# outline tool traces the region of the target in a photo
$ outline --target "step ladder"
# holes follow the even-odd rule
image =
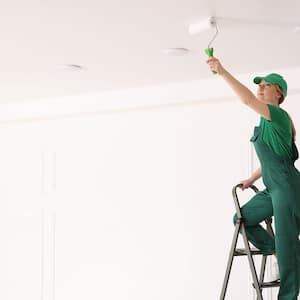
[[[220,300],[224,300],[231,270],[234,256],[247,256],[253,280],[253,286],[256,291],[258,300],[263,300],[262,293],[262,289],[265,288],[280,287],[280,280],[271,282],[264,282],[265,268],[266,266],[267,256],[263,254],[260,250],[250,247],[246,232],[243,218],[241,212],[241,210],[237,195],[237,188],[242,188],[242,184],[237,184],[232,190],[233,197],[236,209],[237,217],[237,222],[235,228],[233,239],[229,256],[228,262],[222,289]],[[259,280],[258,278],[253,258],[253,255],[262,255],[262,257]],[[274,237],[274,232],[272,226],[272,218],[267,218],[265,221],[266,225],[266,229],[270,235]],[[243,238],[245,248],[236,248],[239,235],[239,231]],[[252,185],[250,187],[255,193],[259,192],[256,186]]]

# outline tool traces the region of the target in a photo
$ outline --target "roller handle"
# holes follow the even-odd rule
[[[207,57],[212,57],[213,55],[214,48],[209,48],[205,49],[205,53],[209,56]],[[214,75],[218,73],[216,71],[212,71],[212,72]]]

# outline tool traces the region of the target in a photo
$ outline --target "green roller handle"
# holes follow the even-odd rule
[[[214,48],[209,48],[205,49],[205,53],[209,56],[207,57],[212,57],[213,55]],[[214,75],[218,73],[216,71],[212,71],[212,72]]]

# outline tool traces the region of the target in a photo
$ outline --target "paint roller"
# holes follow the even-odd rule
[[[218,33],[218,30],[216,21],[215,17],[214,17],[211,16],[207,18],[201,21],[196,23],[190,24],[188,30],[190,35],[195,35],[207,30],[214,28],[216,29],[216,32],[214,36],[210,42],[209,42],[208,46],[205,50],[205,53],[209,56],[207,57],[211,57],[213,56],[214,48],[210,47],[212,43],[215,39]],[[217,74],[217,72],[213,71],[213,74]]]

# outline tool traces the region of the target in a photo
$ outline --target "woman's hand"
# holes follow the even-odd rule
[[[245,188],[249,188],[249,186],[253,184],[256,180],[260,178],[262,175],[261,167],[260,167],[248,178],[249,179],[243,180],[239,183],[242,184],[242,190],[247,189]]]
[[[210,57],[206,62],[209,66],[211,70],[216,72],[220,75],[222,75],[225,71],[225,70],[218,59],[214,57]]]
[[[256,181],[251,178],[247,178],[249,179],[243,180],[239,183],[242,184],[242,190],[249,188],[249,186],[253,184],[253,183]]]

